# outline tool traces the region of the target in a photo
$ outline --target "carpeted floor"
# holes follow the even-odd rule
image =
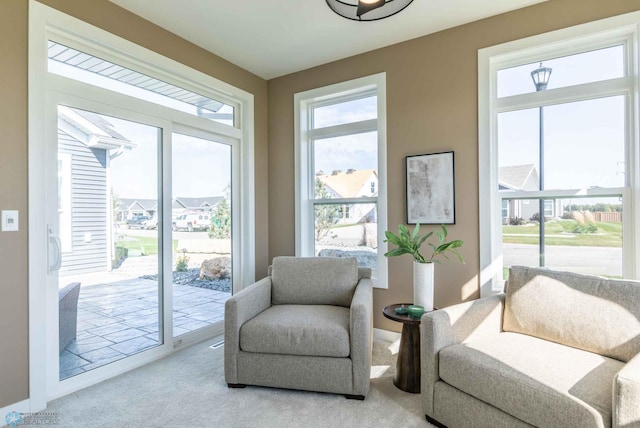
[[[193,346],[156,362],[51,402],[45,412],[56,413],[62,427],[127,427],[279,427],[334,427],[338,426],[377,427],[391,426],[404,427],[430,427],[422,413],[420,395],[406,393],[396,388],[392,381],[396,355],[392,354],[389,344],[375,341],[372,374],[371,389],[365,401],[349,400],[339,395],[255,387],[248,387],[244,389],[228,389],[224,381],[223,347],[214,350],[207,347],[214,341],[208,341]]]

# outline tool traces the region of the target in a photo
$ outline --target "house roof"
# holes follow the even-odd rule
[[[174,199],[174,204],[178,204],[186,209],[196,209],[206,207],[214,207],[224,197],[220,196],[216,196],[214,197],[178,197]]]
[[[88,120],[97,127],[111,137],[116,139],[125,141],[129,141],[127,138],[113,129],[113,125],[105,119],[100,115],[89,111],[78,109],[73,109],[74,112]]]
[[[75,139],[88,147],[93,148],[106,150],[121,149],[125,148],[130,149],[135,148],[137,144],[129,140],[115,130],[113,125],[101,115],[91,112],[65,106],[58,106],[58,129],[66,133]]]
[[[155,199],[138,199],[126,198],[122,198],[118,200],[120,201],[119,206],[120,211],[130,211],[137,208],[142,209],[146,211],[152,210],[156,210],[158,201]]]
[[[317,178],[321,180],[325,186],[329,187],[332,190],[341,198],[352,198],[357,197],[360,190],[373,174],[377,177],[377,172],[373,169],[368,169],[364,170],[349,170],[345,172],[335,172],[331,174],[326,174],[317,175]]]
[[[525,189],[525,187],[530,180],[534,183],[538,184],[538,174],[534,164],[526,164],[520,165],[503,166],[499,168],[499,178],[498,176],[499,186],[504,188],[516,190],[536,190],[534,189]]]
[[[172,205],[173,208],[193,209],[200,209],[204,207],[215,207],[223,197],[221,196],[215,196],[213,197],[202,197],[196,198],[182,197],[178,197],[173,200]],[[129,211],[136,208],[148,211],[151,210],[156,210],[158,202],[156,199],[146,199],[120,198],[119,209],[121,211]]]

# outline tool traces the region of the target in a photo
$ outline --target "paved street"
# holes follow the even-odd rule
[[[610,247],[553,246],[549,245],[545,247],[545,255],[546,267],[574,272],[604,276],[622,276],[622,248]],[[537,266],[539,259],[538,245],[510,244],[503,244],[504,263],[505,267],[516,265]]]

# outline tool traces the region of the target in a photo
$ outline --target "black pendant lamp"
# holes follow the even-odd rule
[[[326,0],[329,7],[337,14],[345,18],[358,21],[371,21],[383,19],[392,16],[406,8],[413,0]]]

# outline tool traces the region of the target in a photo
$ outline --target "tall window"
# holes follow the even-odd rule
[[[637,35],[631,30],[617,27],[616,18],[566,30],[566,34],[544,35],[480,51],[479,78],[480,187],[481,255],[483,293],[499,290],[511,265],[537,266],[610,277],[636,278],[637,257],[634,195],[638,188],[636,157],[638,146],[633,108],[638,99],[634,58]],[[622,19],[639,19],[637,14]]]
[[[374,286],[386,288],[386,260],[384,256],[384,232],[386,228],[386,161],[385,74],[379,74],[297,94],[295,98],[296,118],[296,157],[297,163],[296,186],[297,193],[296,216],[296,253],[303,256],[319,256],[356,257],[359,266],[373,269]]]

